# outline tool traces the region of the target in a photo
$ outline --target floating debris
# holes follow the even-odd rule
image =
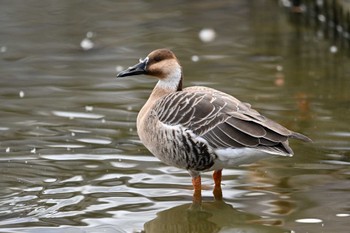
[[[35,154],[36,152],[36,148],[34,148],[29,152]]]
[[[207,28],[203,29],[199,32],[199,37],[201,41],[206,42],[211,42],[215,39],[216,35],[216,33],[213,29]]]

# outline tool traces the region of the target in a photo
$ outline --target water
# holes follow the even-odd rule
[[[0,232],[243,232],[348,232],[350,214],[349,183],[350,129],[350,81],[348,77],[350,72],[348,52],[339,45],[322,37],[322,33],[298,23],[274,1],[128,1],[123,3],[115,1],[45,1],[29,0],[24,4],[20,1],[1,1],[0,14]],[[296,155],[292,158],[274,158],[243,167],[224,170],[223,187],[224,202],[214,202],[211,190],[213,183],[210,172],[202,175],[204,204],[201,210],[191,209],[192,191],[191,180],[186,171],[167,166],[157,160],[144,148],[137,137],[135,123],[137,113],[148,96],[155,81],[144,77],[137,77],[115,80],[116,72],[131,65],[154,49],[162,47],[173,48],[185,70],[185,85],[205,85],[225,91],[252,105],[265,115],[296,131],[306,134],[315,141],[311,145],[296,141],[290,142]],[[206,36],[200,35],[202,31],[210,32]]]

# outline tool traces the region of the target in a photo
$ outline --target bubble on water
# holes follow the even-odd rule
[[[208,28],[206,28],[202,29],[199,33],[199,37],[201,41],[206,42],[211,42],[215,39],[216,35],[216,32],[212,29]]]
[[[89,50],[93,48],[94,47],[94,43],[88,38],[84,38],[81,42],[80,45],[83,50]]]
[[[0,52],[3,53],[5,53],[7,51],[7,47],[5,46],[1,46],[0,48]]]
[[[191,58],[192,61],[194,62],[198,62],[199,61],[199,57],[197,55],[193,55]]]
[[[75,134],[74,132],[73,132],[71,132],[71,136],[73,136],[74,138]]]
[[[35,154],[36,152],[36,148],[34,148],[29,152]]]
[[[19,93],[19,97],[22,98],[25,96],[24,90],[23,92],[22,89]]]
[[[330,50],[331,53],[337,53],[338,49],[337,46],[333,45],[334,46],[331,46],[329,50]]]
[[[93,111],[93,106],[85,106],[85,110],[88,111]]]
[[[10,147],[7,147],[5,151],[7,153],[11,152],[10,151]]]
[[[299,219],[295,220],[296,222],[301,223],[320,223],[324,222],[320,219],[314,218],[305,218],[303,219]]]
[[[104,123],[107,121],[103,118],[102,120],[101,118],[101,122]]]
[[[127,110],[130,111],[134,108],[131,106],[127,106]]]

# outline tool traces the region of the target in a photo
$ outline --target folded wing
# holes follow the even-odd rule
[[[287,155],[292,155],[293,151],[288,145],[288,138],[294,138],[306,141],[311,141],[309,138],[303,135],[289,130],[277,123],[263,116],[253,109],[247,104],[241,102],[237,99],[229,95],[210,88],[202,87],[185,88],[183,91],[176,92],[166,96],[159,101],[154,109],[155,113],[163,124],[172,125],[172,126],[179,125],[191,131],[196,135],[206,139],[209,145],[214,149],[233,148],[253,148],[274,154]]]

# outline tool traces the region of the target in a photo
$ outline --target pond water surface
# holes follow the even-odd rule
[[[78,1],[65,0],[53,1],[28,0],[24,1],[2,1],[0,11],[0,232],[199,232],[348,232],[350,219],[350,77],[349,52],[323,37],[322,32],[295,23],[287,12],[274,1]],[[290,142],[295,154],[293,158],[272,158],[247,166],[223,170],[223,202],[213,201],[211,173],[203,174],[203,204],[200,210],[191,210],[192,190],[191,180],[186,171],[164,165],[149,153],[138,139],[135,124],[137,114],[155,84],[155,80],[144,77],[133,77],[119,80],[115,78],[117,72],[133,64],[153,50],[162,47],[170,48],[178,55],[185,73],[185,85],[205,85],[227,92],[252,105],[263,114],[293,130],[308,135],[314,143]],[[207,29],[204,38],[199,36],[202,29]]]

